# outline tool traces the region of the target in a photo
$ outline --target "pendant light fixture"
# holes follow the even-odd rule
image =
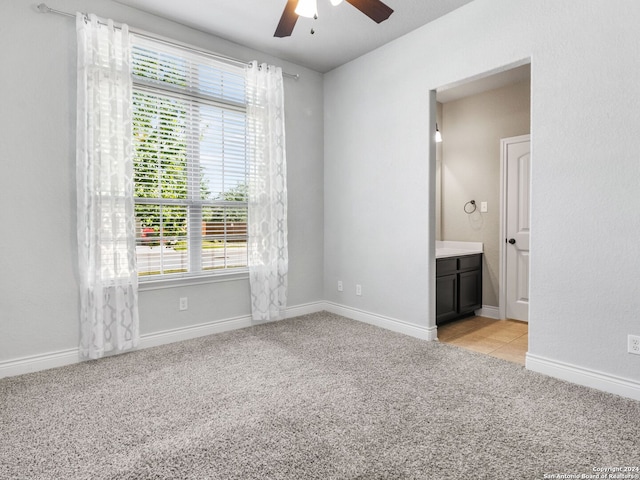
[[[310,18],[317,18],[317,0],[299,0],[296,8],[295,13],[300,16]]]
[[[437,122],[436,124],[435,141],[437,143],[441,143],[442,141],[442,136],[438,128]]]

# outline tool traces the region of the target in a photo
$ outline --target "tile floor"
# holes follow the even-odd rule
[[[447,323],[438,327],[438,339],[442,342],[482,353],[523,365],[525,364],[525,357],[528,347],[528,323],[512,320],[497,320],[474,316]]]

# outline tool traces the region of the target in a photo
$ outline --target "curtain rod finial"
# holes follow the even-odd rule
[[[42,3],[41,3],[37,5],[37,9],[42,13],[47,13],[51,10],[46,4]]]

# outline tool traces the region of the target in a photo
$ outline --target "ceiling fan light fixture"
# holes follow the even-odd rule
[[[286,4],[283,12],[273,37],[290,37],[297,21],[299,17],[318,18],[317,7],[317,0],[286,0]],[[393,10],[381,0],[348,0],[346,1],[378,24],[388,19],[393,12]],[[330,0],[335,7],[340,4],[343,0]]]
[[[312,18],[317,17],[317,0],[299,0],[295,12],[296,14],[303,17]]]
[[[342,3],[343,0],[330,0],[332,5],[335,6],[336,6]]]

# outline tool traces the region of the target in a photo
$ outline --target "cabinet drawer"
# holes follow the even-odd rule
[[[477,269],[481,267],[481,255],[469,255],[465,256],[458,257],[458,270]]]
[[[436,276],[448,275],[457,271],[457,260],[456,256],[451,258],[436,259]]]

